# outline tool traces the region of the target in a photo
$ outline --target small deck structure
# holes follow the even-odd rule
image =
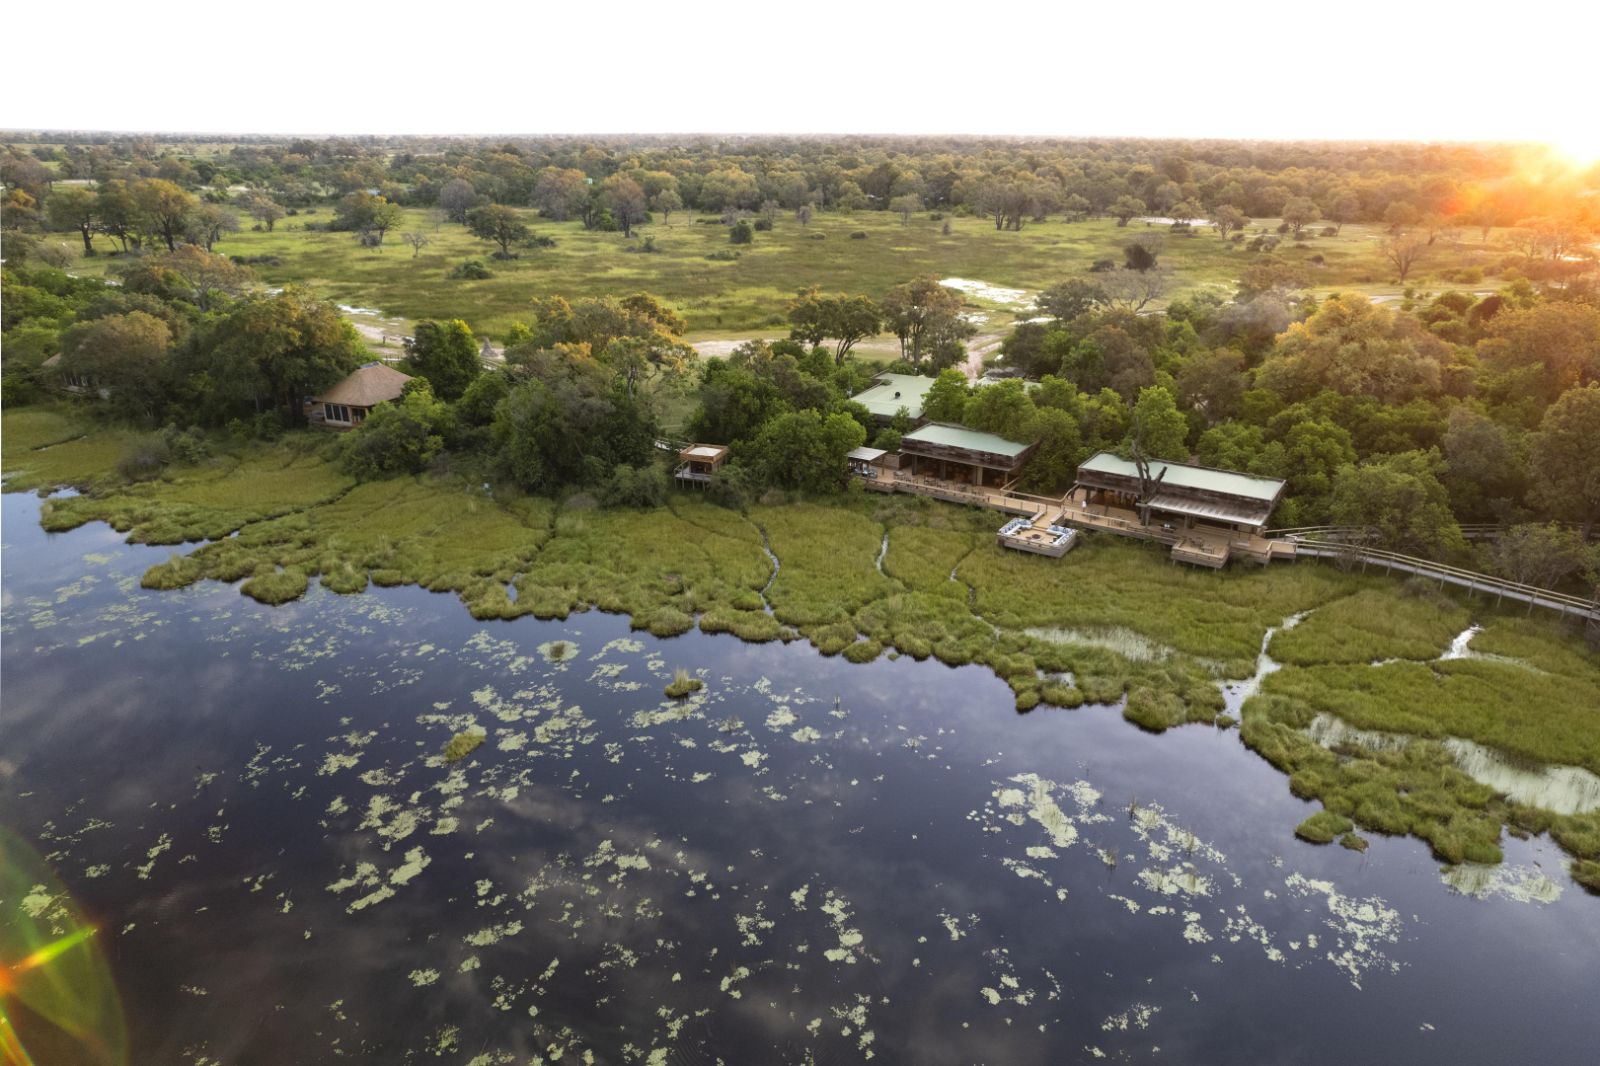
[[[728,458],[729,450],[727,446],[711,444],[693,443],[683,448],[678,454],[680,464],[674,472],[675,479],[681,483],[703,487],[711,482]]]
[[[885,450],[863,446],[854,449],[847,454],[849,472],[851,476],[871,481],[875,481],[892,476],[893,472],[898,469],[899,455]]]
[[[1057,558],[1063,556],[1075,546],[1079,537],[1078,531],[1067,524],[1057,524],[1059,519],[1046,518],[1047,512],[1041,511],[1030,517],[1018,517],[1007,523],[997,532],[997,544],[1001,547]]]
[[[902,409],[915,425],[923,422],[923,404],[927,393],[934,383],[934,378],[915,375],[884,373],[877,376],[872,386],[850,399],[866,408],[879,423],[888,424]]]
[[[975,490],[1005,491],[1014,483],[1028,460],[1037,449],[1037,443],[1023,444],[995,435],[943,423],[929,423],[905,435],[901,444],[902,468],[908,465],[912,477],[931,477]]]
[[[312,423],[340,430],[348,430],[360,425],[377,405],[400,398],[406,384],[413,378],[379,361],[373,361],[365,364],[323,394],[314,396],[306,412]]]

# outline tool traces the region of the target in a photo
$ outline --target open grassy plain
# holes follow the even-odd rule
[[[986,218],[916,215],[907,224],[888,212],[820,213],[806,227],[784,214],[750,246],[733,247],[720,220],[682,212],[637,228],[631,240],[618,232],[585,231],[578,222],[551,222],[526,209],[523,218],[535,234],[555,240],[554,248],[523,248],[515,261],[492,261],[493,246],[421,209],[410,209],[379,250],[361,247],[350,233],[305,229],[332,218],[331,207],[281,220],[273,232],[251,231],[249,218],[241,215],[242,231],[225,235],[214,250],[248,260],[275,257],[252,267],[266,285],[304,284],[342,304],[371,310],[397,333],[419,319],[464,318],[475,331],[497,339],[526,314],[530,299],[551,294],[576,298],[647,290],[665,298],[687,318],[692,340],[783,335],[785,305],[800,285],[879,296],[893,286],[922,275],[968,279],[1026,294],[1011,298],[980,292],[967,297],[975,308],[989,313],[984,332],[1002,329],[1016,317],[1029,317],[1031,293],[1068,278],[1085,275],[1098,259],[1122,263],[1121,247],[1138,234],[1164,235],[1161,262],[1174,268],[1170,296],[1208,290],[1230,297],[1252,253],[1204,228],[1187,237],[1136,220],[1121,228],[1111,219],[1030,223],[1019,232],[997,231]],[[1338,235],[1280,244],[1279,258],[1305,264],[1317,291],[1359,291],[1378,298],[1397,298],[1402,289],[1379,254],[1382,227],[1350,224]],[[1475,265],[1492,268],[1506,251],[1494,237],[1480,245],[1475,233],[1455,244],[1443,238],[1411,281],[1420,288],[1440,292],[1453,286],[1428,279],[1429,270]],[[449,278],[451,269],[470,257],[484,260],[495,276],[477,281]],[[73,263],[76,273],[103,274],[120,258],[103,254]],[[423,233],[431,242],[415,255],[401,237],[406,232]],[[1259,220],[1247,228],[1247,237],[1275,229],[1277,220]],[[864,354],[887,355],[893,340],[860,348]],[[114,249],[102,236],[96,242],[102,254]],[[653,239],[655,252],[643,252],[645,239]]]

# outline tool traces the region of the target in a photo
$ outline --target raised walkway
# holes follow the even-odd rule
[[[1080,492],[1057,499],[1002,489],[979,488],[899,471],[885,472],[879,477],[864,480],[870,491],[910,493],[1030,517],[1030,531],[1070,525],[1170,545],[1173,560],[1218,569],[1236,555],[1263,563],[1301,558],[1335,559],[1347,565],[1382,566],[1386,571],[1410,574],[1495,597],[1498,602],[1510,600],[1549,610],[1600,625],[1600,601],[1561,593],[1417,557],[1368,547],[1355,542],[1362,532],[1359,528],[1335,526],[1303,527],[1252,535],[1208,527],[1186,528],[1141,524],[1133,510],[1089,504]],[[1497,526],[1482,524],[1461,527],[1468,539],[1492,539],[1500,532]],[[1006,546],[1038,551],[1026,545],[1009,543],[1016,535],[1001,542]]]

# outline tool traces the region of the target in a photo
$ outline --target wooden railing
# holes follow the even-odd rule
[[[1388,572],[1401,571],[1468,589],[1469,593],[1482,592],[1528,604],[1529,610],[1536,606],[1592,621],[1600,621],[1600,602],[1550,590],[1412,556],[1335,540],[1302,539],[1296,542],[1295,556],[1361,561],[1363,567],[1382,565]]]

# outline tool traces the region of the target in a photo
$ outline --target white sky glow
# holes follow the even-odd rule
[[[1600,6],[1591,2],[1503,4],[1355,0],[1338,5],[1241,2],[1094,4],[1063,0],[950,5],[814,0],[796,4],[719,0],[501,5],[284,0],[249,6],[192,0],[86,1],[68,5],[18,4],[9,13],[0,128],[207,132],[524,134],[529,133],[948,133],[1304,139],[1507,140],[1554,142],[1590,159],[1600,155],[1597,79],[1586,51],[1600,30]]]

